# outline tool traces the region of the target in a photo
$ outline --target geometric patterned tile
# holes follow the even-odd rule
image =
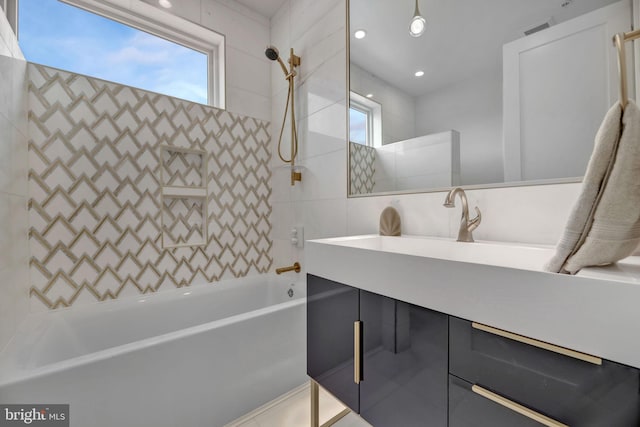
[[[163,224],[163,247],[180,246],[195,246],[204,244],[206,240],[204,218],[204,200],[200,198],[170,197],[164,196],[163,201],[164,205],[162,210]]]
[[[201,153],[181,151],[163,147],[161,156],[163,181],[163,186],[202,187],[206,186],[206,181],[202,175],[203,171],[203,163],[207,153],[201,152]]]
[[[349,143],[350,151],[350,194],[365,194],[372,193],[375,185],[375,169],[376,151],[373,147],[351,142]]]
[[[241,116],[214,108],[29,63],[29,206],[31,262],[31,297],[52,309],[90,301],[99,301],[220,279],[268,272],[272,264],[270,232],[270,139],[268,122]],[[164,199],[170,206],[171,216],[164,218],[165,228],[177,242],[207,240],[206,246],[163,249],[162,242],[161,176],[168,177],[167,185],[208,187],[207,199]],[[184,153],[207,152],[205,156]],[[169,169],[161,173],[163,163]]]

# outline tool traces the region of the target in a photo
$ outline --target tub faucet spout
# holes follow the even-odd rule
[[[455,187],[446,196],[443,206],[450,208],[455,207],[455,196],[459,195],[462,205],[462,212],[457,242],[474,242],[472,231],[476,229],[480,224],[482,217],[479,209],[476,205],[475,209],[477,216],[471,220],[469,219],[468,202],[466,195],[463,189],[459,187]]]
[[[276,270],[276,274],[280,274],[291,271],[296,271],[294,272],[299,273],[301,271],[301,267],[299,263],[295,262],[292,266],[277,268]]]

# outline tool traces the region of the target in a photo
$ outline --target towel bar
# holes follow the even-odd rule
[[[626,58],[624,46],[624,42],[634,40],[640,38],[640,30],[623,33],[619,33],[614,36],[614,43],[616,47],[618,55],[618,61],[620,84],[620,96],[619,98],[622,109],[625,108],[628,102],[627,85]]]

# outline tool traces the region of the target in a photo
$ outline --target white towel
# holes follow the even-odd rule
[[[629,101],[623,115],[619,103],[612,107],[607,114],[596,136],[596,143],[583,181],[582,190],[569,218],[563,235],[557,245],[555,254],[545,267],[549,271],[574,274],[586,266],[609,264],[631,255],[640,242],[640,111],[634,101]]]

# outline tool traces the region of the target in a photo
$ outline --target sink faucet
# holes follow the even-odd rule
[[[481,221],[481,213],[478,207],[476,205],[475,209],[477,216],[469,221],[468,201],[465,193],[463,189],[459,187],[455,187],[446,196],[443,206],[450,208],[455,207],[455,196],[459,194],[462,204],[462,214],[457,242],[474,242],[472,231],[478,227]]]

